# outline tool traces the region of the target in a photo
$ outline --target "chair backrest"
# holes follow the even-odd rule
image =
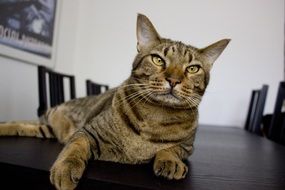
[[[268,89],[268,85],[263,85],[261,89],[255,90],[252,91],[247,117],[245,125],[245,129],[248,131],[252,132],[259,135],[262,135],[262,131],[261,128],[263,113],[265,105]]]
[[[58,72],[53,71],[43,66],[38,66],[38,83],[39,97],[39,101],[38,116],[41,116],[49,107],[53,107],[62,103],[65,102],[65,84],[64,79],[67,79],[69,82],[69,98],[72,99],[76,98],[75,91],[75,77],[72,75],[63,74]]]
[[[276,99],[274,111],[272,117],[270,124],[268,138],[279,143],[285,144],[285,124],[284,120],[285,117],[284,112],[282,112],[283,103],[285,99],[285,82],[283,81],[281,82],[280,82]]]
[[[86,80],[87,96],[93,95],[97,95],[106,91],[110,88],[109,87],[108,85],[104,85],[102,84],[96,83],[90,80]]]

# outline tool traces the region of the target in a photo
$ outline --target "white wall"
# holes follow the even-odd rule
[[[212,78],[206,94],[200,107],[200,123],[233,126],[242,126],[246,115],[251,89],[260,87],[264,82],[270,86],[266,107],[266,113],[273,110],[278,82],[283,79],[284,5],[283,0],[200,0],[135,0],[80,0],[63,0],[58,47],[58,54],[56,66],[56,70],[76,74],[77,96],[86,96],[85,82],[87,78],[103,83],[109,84],[113,87],[120,84],[130,73],[131,65],[136,52],[136,45],[135,26],[137,13],[146,14],[153,22],[159,33],[163,36],[182,41],[198,47],[203,47],[222,38],[232,38],[230,45],[216,62],[212,71]],[[31,119],[36,118],[36,110],[38,106],[37,73],[36,66],[0,57],[0,120]]]
[[[170,0],[119,0],[86,0],[80,2],[79,21],[76,47],[75,72],[77,79],[78,96],[85,96],[85,79],[90,78],[96,81],[114,86],[119,85],[130,73],[131,65],[136,52],[135,26],[137,13],[146,14],[153,22],[159,33],[163,36],[189,43],[198,47],[203,47],[222,38],[231,38],[232,41],[229,46],[217,61],[213,69],[210,85],[200,107],[200,123],[233,126],[242,126],[246,116],[251,90],[260,87],[264,83],[269,84],[270,88],[265,112],[272,112],[278,83],[283,77],[284,10],[284,0],[215,0],[205,0],[201,1],[195,0],[180,0],[176,1]]]
[[[0,56],[0,121],[17,120],[29,120],[37,118],[38,98],[37,66],[8,58]],[[79,5],[78,0],[63,0],[62,2],[58,41],[57,56],[56,61],[55,70],[72,74],[74,67],[74,54],[77,25],[77,17]]]
[[[36,67],[21,63],[17,61],[2,57],[0,57],[0,93],[0,121],[17,120],[36,119],[36,112],[38,104],[37,77]]]

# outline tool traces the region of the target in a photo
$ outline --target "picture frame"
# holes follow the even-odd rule
[[[56,56],[58,29],[61,5],[61,0],[1,0],[0,5],[0,55],[28,63],[45,66],[50,68],[54,68],[56,60]]]

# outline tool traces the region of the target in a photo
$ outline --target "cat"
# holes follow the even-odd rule
[[[40,117],[39,122],[11,122],[0,124],[0,136],[18,135],[23,136],[32,136],[42,138],[56,138],[65,145],[54,164],[50,170],[50,182],[59,190],[70,190],[76,188],[89,160],[100,160],[131,164],[147,163],[153,161],[153,170],[155,175],[177,180],[185,178],[188,169],[183,160],[187,159],[193,152],[193,145],[198,122],[198,106],[201,101],[210,77],[210,71],[214,62],[228,45],[231,39],[224,39],[202,49],[187,45],[181,42],[163,38],[159,35],[150,20],[145,15],[137,14],[137,54],[134,60],[130,76],[119,86],[99,95],[75,99],[49,109],[44,115]]]

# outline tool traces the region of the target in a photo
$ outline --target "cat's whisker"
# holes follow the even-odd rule
[[[146,94],[150,92],[152,90],[147,90],[141,93],[137,96],[130,99],[129,98],[130,101],[129,102],[130,104],[142,97],[143,98]]]
[[[184,97],[184,100],[188,105],[192,112],[193,112],[193,109],[191,104],[186,97],[185,99]]]
[[[191,101],[187,98],[185,98],[185,102],[188,104],[190,109],[192,113],[196,111],[193,109],[197,106],[193,106],[193,102],[192,104]]]
[[[197,103],[201,100],[196,98],[190,97],[187,98],[193,102],[197,102]]]
[[[118,101],[116,101],[115,105],[118,106],[120,106],[126,102],[129,102],[127,101],[131,100],[130,103],[133,99],[137,99],[136,98],[141,96],[141,92],[137,92],[132,94],[128,97],[124,97]]]
[[[190,98],[188,100],[191,102],[194,107],[198,107],[199,104],[200,103]]]
[[[190,101],[189,101],[187,96],[185,96],[182,94],[180,95],[184,101],[185,102],[189,105],[190,109],[192,106],[192,105]]]
[[[138,104],[145,98],[153,93],[150,89],[149,91],[145,91],[141,94],[142,95],[135,98],[130,101],[129,100],[129,104],[130,104],[135,101],[137,100],[137,102],[133,105],[130,106],[128,110],[125,111],[128,112],[134,107]]]
[[[191,97],[199,99],[201,99],[201,96],[197,94],[191,94]]]
[[[147,86],[150,84],[140,83],[136,83],[132,84],[126,84],[121,86],[121,87],[126,88],[127,87],[140,86]]]
[[[124,97],[126,99],[132,98],[132,97],[137,95],[145,91],[145,90],[149,90],[147,89],[142,89],[142,91],[136,91]]]
[[[154,92],[150,91],[148,93],[144,94],[145,95],[140,98],[142,99],[140,99],[133,105],[130,107],[132,108],[136,106],[138,104],[145,98],[152,94]]]
[[[154,86],[152,86],[150,87],[154,90],[161,90],[159,91],[163,90],[166,90],[166,88]]]
[[[150,89],[146,89],[142,91],[139,91],[132,93],[129,95],[125,97],[122,98],[120,102],[115,102],[118,103],[119,105],[127,101],[129,101],[129,103],[131,103],[141,96],[142,96],[146,93],[150,91]]]
[[[201,101],[201,97],[199,96],[200,97],[196,96],[198,97],[190,97],[193,102],[197,103],[197,106]]]
[[[126,91],[134,90],[135,91],[144,90],[149,88],[149,85],[147,84],[128,84],[130,85],[125,85],[121,87]]]
[[[142,91],[136,91],[132,93],[124,97],[124,98],[128,98],[137,94],[141,93]],[[142,90],[145,91],[143,90],[148,90],[148,88],[144,88],[140,89]],[[126,89],[125,88],[125,90],[126,90]]]
[[[137,79],[136,80],[141,82],[142,81],[150,82],[148,81],[150,80],[140,78],[132,77],[133,79]]]
[[[153,92],[149,94],[144,98],[146,99],[144,103],[142,104],[145,104],[147,102],[152,102],[150,98],[150,96],[155,92]]]
[[[183,92],[178,92],[180,96],[184,101],[185,102],[189,105],[189,107],[193,112],[193,108],[197,108],[201,100],[201,97],[195,94],[190,95],[192,96],[188,96]]]

